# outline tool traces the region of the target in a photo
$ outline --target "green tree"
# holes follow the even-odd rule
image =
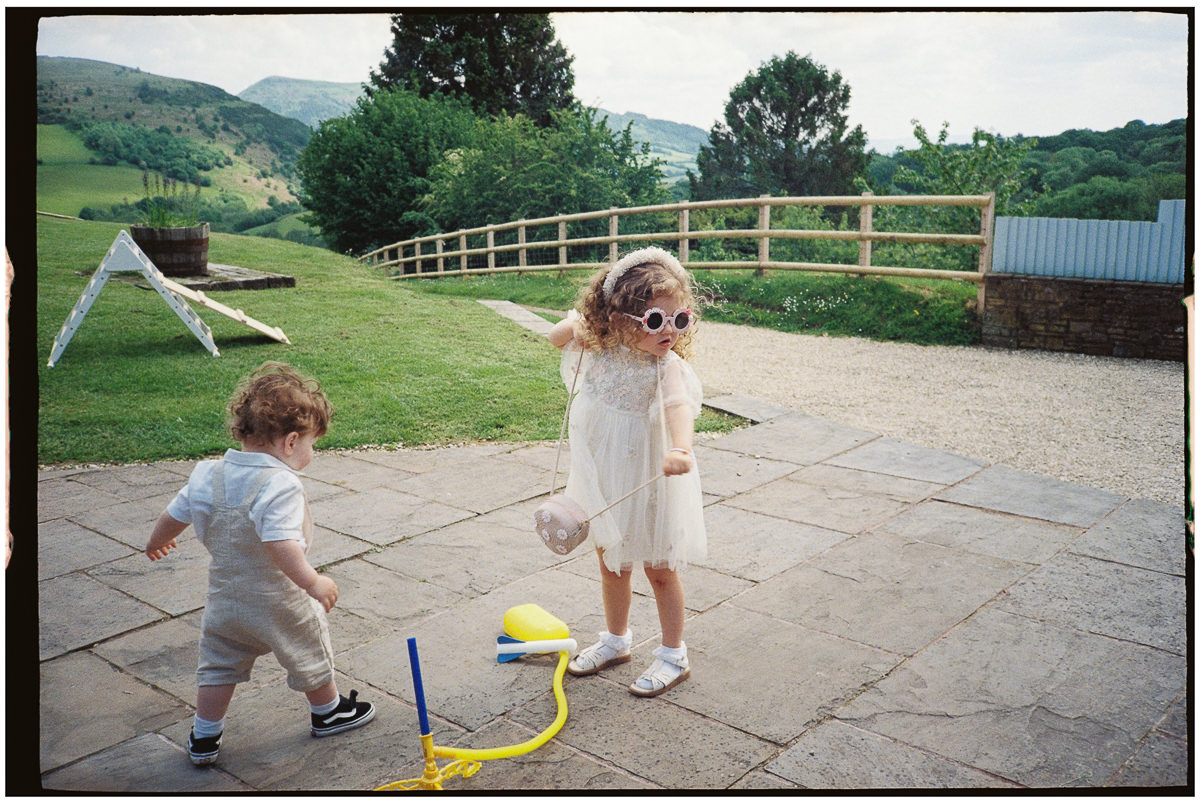
[[[668,194],[662,186],[661,160],[650,158],[648,143],[634,143],[629,126],[619,132],[610,131],[605,120],[597,121],[592,110],[555,111],[552,126],[540,127],[522,115],[511,117],[504,115],[478,123],[473,145],[450,154],[448,159],[432,169],[430,189],[421,206],[439,224],[443,231],[613,207],[648,205],[665,202]]]
[[[434,222],[417,208],[418,200],[430,190],[429,173],[448,151],[467,144],[477,119],[464,102],[447,99],[423,99],[410,92],[394,91],[361,98],[348,116],[323,121],[298,160],[297,169],[301,179],[300,200],[309,211],[306,221],[320,230],[325,241],[337,252],[359,252],[437,230]]]
[[[850,101],[850,89],[838,71],[831,73],[823,66],[789,51],[783,58],[773,58],[733,88],[725,108],[725,119],[711,127],[708,146],[701,146],[697,158],[698,176],[688,171],[691,196],[694,200],[751,196],[763,194],[808,195],[843,194],[851,191],[854,180],[866,170],[865,135],[860,125],[849,131],[845,111]]]
[[[890,187],[872,187],[863,179],[858,180],[856,189],[886,195],[898,192],[923,195],[979,195],[996,193],[996,215],[1029,215],[1038,197],[1024,186],[1033,169],[1023,166],[1024,159],[1038,141],[1031,139],[1013,140],[975,128],[969,146],[947,145],[948,123],[943,123],[935,143],[917,120],[913,120],[914,135],[920,146],[915,150],[898,149],[897,156],[906,156],[895,169]],[[883,231],[926,231],[938,233],[978,233],[980,226],[978,209],[973,207],[908,207],[883,205],[876,207],[873,228]],[[923,267],[969,270],[973,267],[976,255],[965,251],[919,245],[890,244],[879,248],[881,263],[890,256],[897,262],[924,261]]]
[[[1157,220],[1159,183],[1139,179],[1125,180],[1103,175],[1094,175],[1085,182],[1077,184],[1039,199],[1036,210],[1038,216],[1061,218],[1073,218],[1089,220],[1129,220],[1152,221]]]
[[[436,94],[467,98],[473,108],[481,115],[524,114],[540,125],[550,123],[552,110],[568,108],[577,102],[572,94],[574,81],[570,55],[556,37],[548,13],[440,13],[418,12],[391,15],[392,42],[378,71],[371,71],[369,83],[363,86],[368,96],[394,89],[406,89],[427,98]]]

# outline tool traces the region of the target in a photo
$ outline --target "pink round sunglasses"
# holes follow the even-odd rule
[[[660,308],[655,307],[647,310],[642,316],[627,313],[623,314],[640,323],[643,330],[650,334],[656,334],[662,331],[669,321],[677,332],[681,333],[688,329],[695,318],[690,309],[684,308],[677,309],[668,317],[665,311]]]

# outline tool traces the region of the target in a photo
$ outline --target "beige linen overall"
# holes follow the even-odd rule
[[[225,502],[224,461],[218,461],[212,476],[213,494],[211,519],[202,543],[211,555],[206,605],[202,620],[197,677],[199,686],[231,684],[247,681],[256,657],[273,652],[287,672],[288,687],[303,692],[315,690],[333,679],[333,654],[324,607],[302,590],[275,565],[256,532],[249,511],[255,499],[271,476],[285,468],[267,468],[260,472],[242,500],[233,506]],[[306,500],[303,530],[307,552],[312,543],[312,524]]]

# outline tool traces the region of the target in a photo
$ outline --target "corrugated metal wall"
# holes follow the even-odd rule
[[[1184,283],[1185,201],[1160,201],[1157,222],[1107,221],[1045,218],[998,217],[996,221],[992,268],[993,272],[1045,276],[1165,283]]]

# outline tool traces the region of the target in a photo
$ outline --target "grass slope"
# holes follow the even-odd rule
[[[293,162],[312,134],[305,124],[241,99],[211,85],[150,74],[133,68],[96,60],[39,56],[37,60],[38,110],[39,122],[98,121],[156,129],[163,125],[176,135],[225,152],[235,165],[209,173],[214,183],[253,201],[251,208],[264,207],[270,194],[284,201],[296,199],[286,177],[279,172],[280,164]],[[41,152],[42,136],[39,132],[39,158],[45,159]]]
[[[213,234],[209,258],[215,262],[295,275],[296,288],[212,293],[212,298],[286,332],[293,345],[282,345],[198,305],[192,306],[211,328],[221,357],[212,357],[157,294],[112,278],[104,288],[54,368],[45,366],[56,334],[121,227],[115,224],[39,218],[37,224],[36,350],[38,363],[38,462],[132,462],[211,455],[234,445],[224,430],[224,407],[237,381],[266,360],[282,360],[320,380],[336,410],[332,426],[317,448],[347,448],[368,445],[435,445],[479,441],[519,441],[557,438],[566,392],[559,375],[559,354],[544,340],[471,300],[430,297],[377,275],[348,258],[320,249],[247,236]],[[729,430],[734,420],[708,415],[702,427]]]

